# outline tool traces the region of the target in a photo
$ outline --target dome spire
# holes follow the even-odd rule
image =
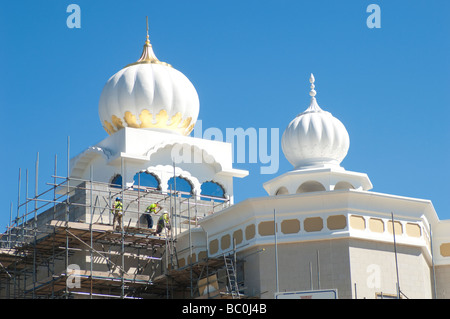
[[[311,87],[310,95],[313,99],[315,97],[316,93],[315,89],[314,91],[315,86],[314,84],[315,80],[314,75],[311,73],[309,81],[310,81],[311,85],[310,87]]]
[[[171,65],[165,62],[160,61],[156,56],[154,52],[151,44],[149,38],[148,15],[146,18],[146,39],[145,43],[143,47],[143,51],[139,59],[135,62],[127,65],[126,67],[137,64],[143,64],[147,63],[156,64],[160,64],[172,67]]]
[[[311,89],[309,94],[311,97],[310,105],[309,106],[302,114],[304,113],[315,112],[320,112],[324,111],[318,105],[315,97],[317,93],[315,90],[315,79],[313,74],[311,73],[309,81],[310,81],[311,85],[310,87]]]
[[[147,34],[146,36],[146,40],[145,44],[148,45],[150,45],[149,34],[148,18],[148,16],[146,16],[146,30]]]

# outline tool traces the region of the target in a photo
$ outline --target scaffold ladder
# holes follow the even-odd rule
[[[233,258],[232,257],[228,257],[224,255],[225,268],[227,273],[228,281],[228,290],[231,295],[233,299],[239,299],[240,297],[237,279],[235,267]]]
[[[171,232],[170,235],[166,227],[165,231],[166,239],[166,249],[168,256],[170,260],[168,260],[172,266],[176,269],[178,268],[178,260],[175,241],[172,236]]]

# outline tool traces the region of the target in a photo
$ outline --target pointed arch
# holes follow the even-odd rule
[[[180,196],[187,198],[187,197],[191,197],[193,194],[194,186],[192,182],[187,178],[180,176],[176,176],[174,180],[174,177],[171,177],[168,182],[168,190],[172,189],[172,191],[175,190],[182,193],[182,195]],[[175,188],[176,185],[176,190]]]
[[[143,171],[136,173],[134,177],[133,178],[134,183],[134,187],[148,187],[153,188],[157,190],[161,190],[161,182],[159,178],[155,174],[148,171]]]
[[[120,174],[115,174],[111,180],[110,184],[110,186],[116,188],[122,188],[123,180],[121,175]]]
[[[340,181],[335,185],[334,190],[344,190],[355,189],[353,185],[348,182],[344,181]]]
[[[275,191],[275,195],[285,195],[289,194],[289,192],[287,188],[283,186],[279,188],[278,188],[276,192]]]
[[[226,194],[225,189],[222,185],[217,182],[210,180],[212,181],[207,181],[201,184],[201,191],[200,195],[205,195],[200,197],[201,200],[207,200],[222,201],[221,198],[225,199],[226,198]],[[210,198],[213,197],[215,198]]]

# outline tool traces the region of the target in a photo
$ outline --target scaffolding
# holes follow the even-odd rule
[[[206,256],[194,262],[189,257],[187,265],[180,267],[176,248],[179,234],[190,231],[194,227],[198,227],[199,220],[229,205],[229,199],[187,193],[173,189],[164,192],[158,189],[137,184],[129,187],[113,185],[93,180],[92,166],[90,170],[90,179],[86,180],[69,177],[69,161],[67,165],[68,176],[64,177],[57,174],[57,159],[55,155],[55,170],[50,188],[42,193],[38,192],[39,153],[36,162],[35,191],[32,197],[29,193],[28,169],[26,173],[26,199],[21,203],[21,173],[19,169],[19,189],[17,209],[17,217],[13,218],[11,209],[10,223],[4,233],[0,235],[0,298],[22,299],[57,298],[241,298],[236,273],[237,261],[235,250],[226,255],[210,258],[206,247]],[[145,208],[155,202],[162,203],[170,212],[171,230],[158,234],[147,226]],[[123,216],[120,229],[113,229],[111,211],[115,197],[121,197],[123,204]]]

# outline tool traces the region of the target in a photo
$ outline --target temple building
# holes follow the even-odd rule
[[[431,201],[374,192],[368,174],[346,170],[341,164],[349,151],[350,137],[343,123],[318,105],[314,75],[310,76],[310,103],[286,126],[281,142],[283,154],[292,165],[292,170],[284,172],[261,185],[268,195],[234,202],[233,183],[245,183],[249,171],[233,168],[233,149],[230,143],[191,137],[200,109],[199,97],[194,86],[184,74],[156,57],[146,29],[147,36],[140,59],[124,67],[107,80],[99,99],[99,121],[108,134],[105,139],[70,159],[67,176],[55,181],[51,190],[27,199],[20,207],[20,213],[0,239],[0,298],[276,298],[334,298],[345,299],[368,298],[450,298],[450,220],[439,220]],[[113,226],[116,199],[122,203],[119,227]],[[160,233],[155,230],[165,212],[169,219]],[[154,202],[161,207],[155,213],[147,209]],[[150,229],[149,218],[155,226]]]

